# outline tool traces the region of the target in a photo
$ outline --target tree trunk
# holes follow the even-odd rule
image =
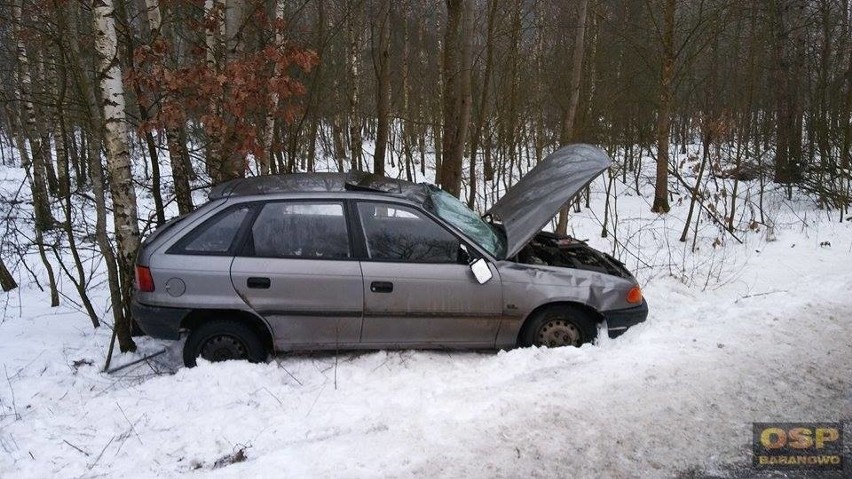
[[[390,0],[382,0],[379,5],[379,41],[378,48],[379,52],[376,88],[377,92],[377,127],[373,171],[377,175],[385,175],[385,157],[387,149],[390,124],[390,104],[391,100],[390,65],[389,47],[390,41],[390,14],[391,4]]]
[[[360,16],[359,11],[362,4],[357,0],[350,0],[349,5],[349,18],[347,24],[347,33],[348,51],[346,59],[347,72],[348,76],[349,135],[350,157],[351,169],[356,170],[362,169],[362,143],[360,109],[360,72],[359,74],[361,28],[359,20]]]
[[[135,257],[139,246],[139,237],[136,198],[131,170],[128,133],[126,127],[126,113],[121,68],[118,62],[114,11],[112,0],[94,0],[93,11],[95,38],[95,46],[99,60],[98,69],[102,98],[105,143],[107,154],[107,169],[112,200],[121,290],[122,309],[123,313],[115,326],[121,352],[133,351],[137,348],[131,336],[131,324],[129,318],[129,303],[133,281]]]
[[[585,45],[585,35],[588,0],[581,0],[578,9],[578,24],[575,38],[571,79],[569,104],[562,121],[560,137],[560,146],[565,145],[572,141],[579,101]],[[563,235],[567,233],[569,206],[565,205],[560,209],[556,232]]]
[[[660,82],[660,100],[656,127],[657,145],[656,177],[654,199],[651,211],[658,213],[668,213],[670,209],[668,198],[668,181],[669,141],[671,120],[672,84],[675,58],[674,45],[674,22],[677,0],[666,0],[664,15],[663,52]]]
[[[0,258],[0,287],[5,293],[14,289],[18,286],[14,278],[7,268],[1,257]]]
[[[792,178],[790,172],[790,147],[793,124],[793,109],[791,104],[790,91],[789,71],[790,65],[787,47],[789,32],[785,23],[785,12],[787,8],[787,0],[774,0],[772,7],[772,17],[773,39],[772,47],[773,67],[773,79],[776,107],[776,149],[774,178],[777,183],[789,183]]]
[[[448,21],[445,34],[444,55],[444,85],[443,102],[444,122],[442,140],[441,185],[445,191],[455,196],[459,195],[461,188],[461,177],[464,152],[468,134],[471,110],[471,10],[466,0],[447,0]],[[461,53],[458,57],[460,47]]]
[[[275,93],[269,94],[269,102],[265,124],[263,128],[263,153],[258,157],[260,174],[265,175],[270,173],[274,153],[273,151],[274,145],[273,141],[276,121],[276,114],[279,107],[279,96]],[[284,17],[284,10],[285,6],[283,0],[276,0],[274,3],[274,17],[276,22],[282,22]],[[274,47],[279,49],[283,41],[283,35],[277,28],[274,38]],[[273,76],[277,77],[279,73],[277,63],[274,68]]]
[[[169,150],[170,162],[172,169],[172,175],[174,183],[175,197],[180,215],[187,214],[193,210],[193,204],[189,179],[190,174],[187,170],[187,165],[189,165],[189,157],[187,149],[179,129],[175,128],[168,128],[166,131],[166,137]]]
[[[486,48],[486,55],[480,95],[478,116],[475,121],[474,130],[471,136],[471,143],[470,160],[471,164],[470,193],[468,200],[468,206],[473,208],[475,203],[476,185],[475,171],[476,159],[483,134],[483,130],[491,113],[490,91],[493,73],[495,28],[497,7],[499,2],[495,0],[489,0],[488,5]],[[494,174],[489,155],[483,155],[483,184],[487,181],[493,181]]]
[[[161,225],[165,223],[165,216],[162,192],[159,156],[156,142],[151,131],[146,129],[143,135],[150,159],[151,169],[151,179],[152,183],[151,192],[154,202],[156,224]],[[132,71],[136,68],[134,64],[134,56],[135,44],[133,32],[126,27],[121,30],[125,52],[123,61],[128,65],[128,69]],[[150,118],[149,111],[149,106],[144,103],[144,96],[139,82],[132,82],[133,89],[140,122],[144,124]],[[128,16],[124,2],[119,2],[116,13],[122,20],[118,25],[129,25],[131,20]],[[147,20],[151,18],[157,20],[160,16],[148,10]],[[149,26],[150,30],[159,30],[159,24]]]

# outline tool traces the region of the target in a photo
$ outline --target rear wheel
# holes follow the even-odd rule
[[[202,324],[190,332],[183,349],[183,357],[186,367],[194,367],[196,363],[196,358],[200,357],[212,362],[231,360],[247,360],[251,362],[260,362],[266,359],[267,352],[260,337],[251,327],[241,322],[230,320],[214,320]]]
[[[541,346],[552,347],[573,346],[578,347],[583,344],[593,341],[597,334],[597,322],[592,314],[577,307],[566,305],[547,307],[530,318],[521,335],[520,340],[521,346]]]

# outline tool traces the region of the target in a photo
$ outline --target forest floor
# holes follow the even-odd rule
[[[0,323],[0,478],[89,477],[612,477],[842,477],[842,473],[780,476],[752,470],[752,422],[845,422],[847,434],[852,434],[852,225],[816,209],[809,200],[784,201],[778,191],[766,191],[765,208],[775,227],[739,231],[742,245],[704,218],[696,238],[697,252],[678,240],[689,205],[683,189],[676,191],[671,214],[662,217],[649,213],[650,170],[641,179],[642,195],[630,194],[630,188],[618,183],[616,237],[600,238],[605,180],[594,182],[591,208],[571,216],[573,234],[599,248],[618,254],[637,275],[650,306],[649,320],[619,337],[576,348],[472,352],[383,351],[357,354],[279,356],[267,364],[203,363],[191,370],[181,367],[180,344],[138,337],[139,352],[115,357],[113,368],[165,349],[166,353],[112,373],[101,373],[110,336],[108,327],[93,330],[87,316],[69,301],[50,309],[47,296],[18,268],[19,289],[0,296],[3,312]],[[14,191],[24,174],[16,168],[0,167],[0,192]],[[91,291],[102,312],[109,292],[102,285]],[[852,475],[851,437],[847,438],[845,474]],[[64,280],[63,291],[73,299],[73,286]]]

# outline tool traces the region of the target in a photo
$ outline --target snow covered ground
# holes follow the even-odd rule
[[[626,248],[614,248],[641,281],[651,309],[648,321],[617,338],[578,348],[524,349],[496,352],[377,352],[361,354],[280,356],[268,364],[205,363],[191,370],[181,368],[180,345],[141,337],[139,353],[116,357],[114,367],[166,348],[166,354],[111,374],[101,373],[110,330],[93,330],[85,314],[67,300],[59,308],[48,308],[48,297],[18,270],[21,288],[0,297],[3,313],[0,323],[0,478],[85,477],[613,477],[750,477],[752,423],[780,421],[843,421],[852,432],[852,225],[829,220],[806,200],[782,202],[775,192],[767,192],[767,209],[774,219],[774,241],[767,241],[766,227],[739,233],[745,244],[741,246],[705,219],[698,231],[698,253],[678,241],[688,206],[686,199],[665,216],[649,214],[649,195],[635,196],[619,183],[617,238]],[[606,251],[613,251],[614,237],[600,238],[605,182],[594,183],[592,208],[571,217],[575,235]],[[20,170],[0,167],[0,192],[16,189]],[[93,292],[95,304],[105,308],[108,292],[102,287]]]

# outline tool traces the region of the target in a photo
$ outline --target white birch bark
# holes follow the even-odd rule
[[[21,31],[23,20],[21,5],[23,1],[13,3],[13,33],[16,39],[16,48],[19,66],[18,83],[19,97],[23,99],[24,109],[21,114],[21,133],[17,135],[18,147],[22,156],[22,163],[25,169],[32,191],[35,220],[35,240],[48,277],[51,295],[51,306],[59,306],[58,292],[55,277],[51,264],[47,259],[43,237],[43,230],[52,227],[55,222],[50,211],[47,191],[45,186],[42,143],[36,131],[35,109],[32,100],[32,81],[26,47]],[[28,138],[31,149],[31,157],[28,152],[26,142]]]
[[[162,17],[159,5],[159,0],[145,0],[147,21],[148,21],[148,27],[152,38],[154,38],[160,33],[162,22]]]
[[[270,167],[273,157],[273,144],[275,125],[275,115],[279,106],[279,96],[274,91],[270,95],[264,129],[263,146],[263,154],[258,158],[259,168],[261,175],[267,175],[270,171]],[[284,0],[276,0],[274,9],[274,13],[276,24],[283,19],[285,3]],[[276,48],[279,48],[283,42],[283,34],[277,29],[274,38],[274,44]],[[274,68],[273,76],[276,77],[280,74],[277,64]]]
[[[351,169],[362,169],[362,144],[360,110],[360,74],[359,70],[360,56],[361,27],[359,21],[360,13],[355,2],[350,2],[350,16],[347,27],[347,34],[348,48],[346,65],[349,78],[349,122]]]
[[[120,271],[123,306],[128,309],[135,257],[139,244],[136,197],[132,176],[128,133],[126,123],[126,113],[121,69],[117,56],[117,39],[115,27],[113,0],[94,0],[92,7],[95,38],[95,47],[98,58],[98,77],[100,81],[104,126],[104,141],[107,153],[107,170],[113,205],[118,260]],[[124,321],[125,324],[117,324],[118,334],[122,351],[135,349],[130,333],[130,321]]]

